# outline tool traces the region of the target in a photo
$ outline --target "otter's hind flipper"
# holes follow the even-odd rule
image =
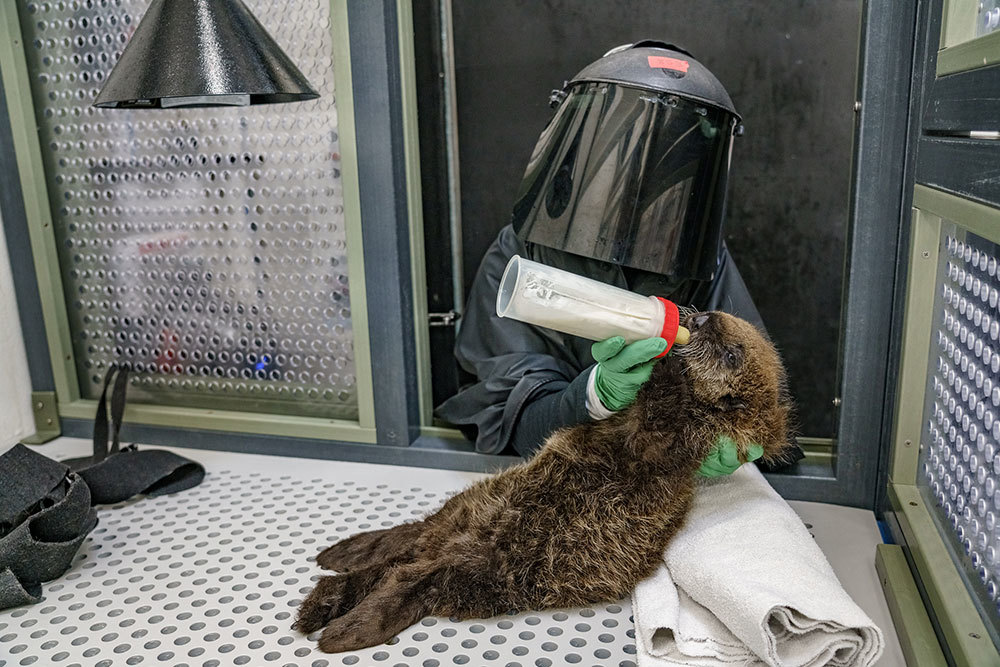
[[[294,628],[306,634],[311,633],[324,627],[332,620],[348,613],[364,599],[378,584],[385,575],[388,570],[380,564],[345,574],[322,577],[300,606]]]
[[[415,563],[396,567],[389,571],[377,586],[349,612],[330,621],[319,640],[319,647],[323,652],[334,653],[371,647],[388,641],[400,632],[430,613],[434,604],[434,589],[438,584],[438,572],[429,563]]]
[[[316,562],[322,568],[344,573],[379,563],[387,565],[406,559],[412,554],[414,543],[423,531],[424,526],[423,521],[403,524],[391,528],[361,533],[336,543],[322,551],[316,558]]]

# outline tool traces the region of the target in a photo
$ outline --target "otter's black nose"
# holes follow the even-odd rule
[[[691,320],[690,327],[693,331],[699,329],[707,323],[709,319],[709,314],[701,314],[696,316]]]

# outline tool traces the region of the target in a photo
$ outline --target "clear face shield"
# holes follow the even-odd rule
[[[538,140],[524,176],[513,212],[513,226],[523,240],[573,254],[680,279],[711,280],[716,269],[721,246],[726,187],[734,133],[738,120],[732,113],[681,96],[603,82],[575,84]]]

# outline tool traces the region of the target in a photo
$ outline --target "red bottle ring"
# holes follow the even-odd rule
[[[680,317],[678,308],[674,303],[661,297],[655,297],[664,305],[664,319],[660,337],[667,341],[667,345],[663,352],[655,358],[660,358],[666,356],[674,344],[680,324],[679,319]]]

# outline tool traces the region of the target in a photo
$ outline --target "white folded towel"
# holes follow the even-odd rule
[[[687,521],[665,551],[663,566],[638,585],[632,596],[639,667],[660,667],[679,665],[769,665],[787,667],[833,665],[839,667],[873,665],[883,651],[884,639],[880,630],[845,592],[828,562],[797,514],[772,488],[754,465],[745,465],[730,476],[700,482]]]

